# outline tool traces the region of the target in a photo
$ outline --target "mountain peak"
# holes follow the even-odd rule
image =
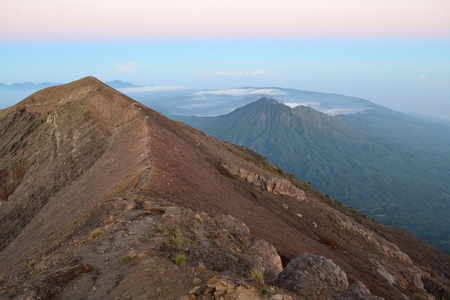
[[[116,89],[127,88],[131,88],[138,87],[138,86],[128,82],[126,82],[119,80],[112,80],[114,81],[109,81],[104,83],[107,84],[107,85]]]
[[[17,104],[16,106],[23,106],[40,110],[38,107],[53,107],[67,103],[77,101],[81,101],[85,99],[90,99],[105,98],[100,96],[101,92],[110,94],[109,101],[115,101],[121,99],[126,99],[129,101],[134,101],[122,94],[121,94],[96,78],[92,76],[88,76],[81,79],[65,84],[50,87],[37,91]],[[95,93],[98,95],[94,97]]]
[[[109,86],[93,76],[87,76],[82,78],[66,84],[65,84],[61,86],[65,86],[69,87],[73,86],[96,87],[109,87]]]
[[[94,82],[103,84],[105,84],[96,78],[97,77],[91,76],[88,76],[84,77],[73,82],[88,83],[94,83]]]
[[[279,102],[273,99],[266,96],[263,97],[257,101],[254,102],[259,103],[265,103],[276,104],[280,104]]]

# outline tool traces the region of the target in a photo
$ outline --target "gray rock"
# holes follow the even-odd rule
[[[282,272],[282,264],[281,259],[277,252],[275,247],[266,241],[258,238],[251,239],[252,245],[251,251],[256,254],[261,258],[258,266],[262,268],[264,273],[263,274],[264,280],[268,283],[275,281],[279,273]]]
[[[276,282],[278,286],[291,291],[300,292],[307,290],[316,290],[324,292],[339,291],[346,290],[349,286],[346,274],[332,261],[323,257],[310,254],[305,252],[291,261],[286,267],[278,276]]]
[[[249,236],[250,232],[247,226],[233,217],[229,215],[220,215],[215,217],[215,220],[218,226],[231,232],[234,232],[240,234],[244,236]]]

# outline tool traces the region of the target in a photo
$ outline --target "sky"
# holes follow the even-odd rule
[[[117,79],[145,86],[181,86],[203,89],[217,89],[249,86],[256,87],[279,87],[341,94],[363,98],[396,110],[426,114],[450,120],[450,1],[446,0],[307,0],[192,0],[188,1],[176,0],[157,1],[149,0],[57,0],[0,0],[0,82],[6,84],[18,82],[68,82],[90,75],[106,82]]]

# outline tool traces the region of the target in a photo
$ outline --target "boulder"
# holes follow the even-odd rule
[[[252,244],[251,251],[256,254],[256,258],[254,261],[255,265],[262,268],[264,281],[267,283],[271,283],[275,281],[279,273],[282,272],[282,264],[281,259],[277,252],[275,247],[263,239],[254,238],[250,240]]]

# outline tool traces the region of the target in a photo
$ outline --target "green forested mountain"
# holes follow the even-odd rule
[[[305,106],[299,106],[293,109],[270,99],[264,98],[223,116],[202,118],[190,117],[175,117],[217,138],[247,147],[265,156],[273,163],[314,186],[382,223],[402,229],[449,253],[450,245],[450,128],[418,119],[381,107],[376,106],[362,113],[332,117]]]

